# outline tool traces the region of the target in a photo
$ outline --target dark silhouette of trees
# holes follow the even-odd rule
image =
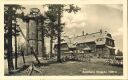
[[[49,10],[45,13],[48,20],[49,20],[47,24],[45,25],[47,25],[46,30],[47,28],[47,37],[50,37],[50,57],[53,57],[53,50],[52,52],[53,48],[53,39],[54,41],[57,37],[57,29],[56,31],[57,27],[57,22],[56,24],[57,20],[57,14],[56,16],[57,13],[50,10]]]
[[[46,26],[44,24],[45,19],[46,21],[46,17],[41,14],[39,18],[40,28],[39,29],[41,30],[41,34],[42,46],[42,57],[46,57],[46,53],[45,40],[44,39],[46,35]]]
[[[30,17],[27,15],[25,16],[22,10],[25,9],[25,8],[20,5],[5,5],[4,8],[4,35],[5,45],[4,49],[8,52],[4,54],[8,55],[7,56],[8,66],[8,70],[9,74],[11,74],[14,68],[13,64],[13,60],[12,43],[12,39],[14,36],[15,42],[15,68],[17,68],[17,56],[18,58],[17,49],[17,37],[19,34],[20,31],[21,33],[25,39],[27,43],[26,45],[28,49],[29,46],[31,50],[31,52],[35,57],[39,64],[40,62],[37,56],[38,52],[38,32],[39,28],[41,30],[42,50],[42,57],[45,57],[46,55],[46,50],[44,42],[44,37],[50,37],[50,52],[52,57],[53,50],[52,52],[53,46],[53,40],[57,39],[58,43],[57,41],[57,62],[61,62],[61,34],[63,30],[63,28],[65,24],[63,23],[62,23],[61,19],[63,16],[63,12],[65,11],[69,13],[73,12],[75,13],[79,11],[81,9],[77,7],[71,4],[72,5],[55,4],[48,4],[47,7],[48,7],[48,11],[44,14],[46,14],[46,17],[43,16],[45,15],[39,14],[37,11],[37,17]],[[34,19],[36,22],[37,28],[36,37],[36,46],[37,46],[35,50],[31,47],[30,46],[29,41],[29,37],[25,37],[25,36],[17,23],[17,18],[19,18],[26,22],[28,25],[26,35],[28,35],[29,31],[29,19]],[[34,10],[37,10],[38,9],[33,9],[33,11],[30,12],[30,14],[35,14]],[[47,25],[44,24],[48,19],[49,21]],[[25,64],[24,54],[22,54],[24,62]],[[64,8],[67,6],[68,6],[68,9]],[[20,11],[19,13],[17,12]],[[37,54],[35,54],[36,52]],[[28,54],[28,51],[27,52]]]
[[[74,4],[69,5],[59,4],[48,4],[48,9],[52,12],[57,14],[54,16],[57,16],[57,30],[56,28],[57,32],[57,40],[58,38],[57,49],[58,49],[57,52],[57,62],[61,62],[61,33],[62,23],[61,19],[63,16],[63,12],[65,11],[69,13],[74,12],[75,13],[79,11],[81,9],[79,8],[78,7],[73,5]],[[68,6],[70,7],[66,9],[65,7]]]
[[[17,69],[17,59],[18,55],[17,50],[17,36],[21,35],[19,33],[19,31],[17,27],[18,26],[20,25],[17,25],[17,23],[16,19],[14,19],[12,25],[14,28],[14,33],[13,33],[15,40],[15,69]]]
[[[5,48],[5,49],[7,52],[7,56],[8,66],[8,70],[9,74],[11,74],[13,69],[14,69],[13,63],[13,59],[12,46],[12,38],[14,35],[15,39],[15,68],[17,68],[17,38],[16,38],[19,34],[19,30],[17,28],[18,25],[15,23],[17,23],[16,19],[21,17],[22,15],[22,13],[17,13],[17,10],[20,10],[25,9],[20,5],[5,5],[4,8],[4,25],[5,23],[4,30],[5,45],[6,43]]]

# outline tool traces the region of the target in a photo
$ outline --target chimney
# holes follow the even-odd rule
[[[88,33],[85,34],[88,35]]]
[[[82,31],[82,35],[84,36],[84,31]]]
[[[102,33],[102,29],[100,29],[100,33]]]

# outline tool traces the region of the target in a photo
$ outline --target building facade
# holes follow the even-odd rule
[[[114,50],[115,45],[114,41],[111,35],[111,34],[106,31],[99,30],[101,31],[89,34],[87,32],[86,34],[82,34],[82,35],[70,38],[69,39],[66,35],[63,39],[63,42],[61,44],[61,52],[64,53],[68,53],[72,51],[75,53],[81,53],[90,54],[90,53],[95,56],[99,58],[109,58],[113,55],[115,55],[115,48]],[[58,45],[55,45],[54,49],[56,50],[56,46]]]

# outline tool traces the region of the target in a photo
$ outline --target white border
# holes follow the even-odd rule
[[[8,80],[6,79],[12,80],[10,79],[15,80],[15,79],[18,80],[22,80],[26,79],[35,80],[40,79],[38,80],[47,79],[51,80],[56,79],[54,80],[59,79],[59,80],[62,79],[128,79],[128,61],[127,40],[128,42],[127,37],[128,37],[127,34],[127,0],[50,0],[44,1],[46,0],[40,1],[31,0],[27,1],[19,0],[20,1],[16,0],[18,1],[12,0],[13,1],[8,0],[6,1],[2,1],[0,4],[0,16],[1,14],[0,19],[0,42],[1,40],[0,47],[0,53],[1,51],[0,58],[0,64],[4,65],[4,57],[3,59],[4,51],[4,26],[3,28],[4,24],[4,4],[17,4],[26,5],[24,4],[29,5],[33,5],[50,4],[123,4],[123,53],[125,53],[124,56],[124,66],[123,70],[124,75],[122,76],[85,76],[87,75],[83,76],[4,76],[4,66],[1,66],[0,71],[0,76],[2,79],[3,80],[3,79]]]

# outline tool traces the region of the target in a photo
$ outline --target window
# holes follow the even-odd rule
[[[102,39],[101,37],[99,41],[102,41]]]
[[[111,38],[111,34],[107,34],[107,36]]]
[[[102,41],[103,39],[102,38],[98,38],[97,41]]]
[[[111,40],[109,40],[109,45],[112,45],[113,44]]]

